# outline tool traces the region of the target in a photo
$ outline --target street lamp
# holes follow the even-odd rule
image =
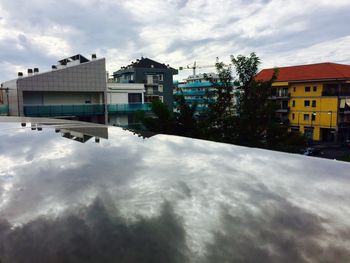
[[[330,111],[329,110],[328,115],[330,115],[330,130],[332,126],[332,111]]]
[[[316,114],[317,116],[316,112],[314,112],[310,115],[312,115],[311,118],[311,126],[312,138],[313,140],[314,134],[313,123],[313,119],[316,118]]]

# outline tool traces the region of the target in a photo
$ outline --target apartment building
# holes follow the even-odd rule
[[[342,141],[350,139],[350,65],[339,64],[335,63],[321,63],[287,67],[279,67],[277,80],[273,84],[274,89],[272,97],[280,107],[276,112],[282,121],[289,121],[290,125],[292,131],[298,131],[304,134],[309,138],[318,141]],[[273,73],[274,69],[264,69],[255,77],[259,80],[266,80],[270,79]]]
[[[154,100],[160,100],[167,104],[170,109],[174,108],[173,107],[173,75],[178,74],[178,70],[172,68],[168,65],[163,64],[150,59],[141,57],[141,59],[137,59],[136,62],[132,62],[130,65],[123,67],[119,70],[113,73],[113,77],[115,82],[120,83],[134,83],[143,84],[145,89],[144,96],[145,103],[150,103]]]
[[[13,80],[7,81],[1,84],[1,88],[3,105],[7,105],[8,111],[7,115],[14,116],[43,117],[52,117],[69,118],[81,120],[105,123],[107,117],[106,104],[106,79],[105,58],[97,59],[94,53],[90,60],[79,54],[60,60],[57,64],[52,66],[50,71],[40,73],[38,68],[28,69],[26,77],[22,72],[18,72],[18,77]]]
[[[196,104],[197,106],[196,110],[196,114],[199,115],[207,108],[208,99],[208,95],[213,88],[213,83],[209,81],[207,77],[211,78],[212,82],[219,82],[219,78],[217,74],[213,73],[201,74],[191,75],[181,83],[175,83],[174,95],[184,95],[185,101],[189,104]],[[174,106],[176,107],[176,103]]]

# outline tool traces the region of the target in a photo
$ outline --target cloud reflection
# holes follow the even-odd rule
[[[350,225],[349,218],[350,177],[348,173],[349,164],[341,162],[172,136],[158,135],[145,140],[119,128],[109,127],[109,140],[102,139],[99,144],[89,141],[83,144],[63,138],[52,129],[44,127],[42,132],[21,129],[17,132],[7,133],[3,129],[15,128],[20,124],[1,124],[0,157],[6,160],[6,167],[0,167],[0,197],[7,202],[0,202],[0,260],[7,262],[38,262],[37,256],[41,255],[48,262],[139,262],[148,259],[153,262],[264,262],[327,262],[347,261],[350,257],[349,242]]]

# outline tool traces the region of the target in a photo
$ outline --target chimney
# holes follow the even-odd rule
[[[39,68],[34,68],[34,74],[38,74],[39,72]]]
[[[23,76],[23,72],[18,72],[18,78],[22,78]]]
[[[53,65],[51,66],[52,70],[56,70],[57,68],[57,66],[55,65]]]
[[[94,60],[97,58],[96,54],[92,54],[91,59]]]
[[[28,76],[32,76],[33,74],[33,69],[29,69],[27,70]]]

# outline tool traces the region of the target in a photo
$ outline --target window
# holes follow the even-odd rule
[[[163,74],[159,74],[159,81],[163,81]]]
[[[313,91],[316,92],[317,90],[317,86],[313,86]]]
[[[128,103],[142,103],[142,94],[140,93],[128,93]]]
[[[296,103],[294,99],[292,102],[292,107],[295,107]]]
[[[314,113],[310,116],[312,116],[312,121],[315,121],[316,117],[316,113]]]
[[[296,119],[295,118],[295,114],[293,112],[292,114],[292,120]]]
[[[153,75],[147,75],[147,84],[153,84]]]
[[[300,131],[300,127],[298,126],[291,126],[291,131],[294,132],[299,132]]]
[[[158,90],[159,92],[163,92],[163,85],[158,85]]]
[[[316,100],[312,100],[312,107],[316,107]]]
[[[311,89],[310,86],[306,86],[305,88],[305,92],[310,92]]]
[[[309,100],[305,100],[304,103],[304,107],[310,107],[310,101]]]
[[[159,96],[159,100],[162,102],[164,102],[164,100],[163,96]]]
[[[309,114],[304,114],[304,121],[309,121]]]
[[[293,87],[293,92],[296,92],[296,87]]]

